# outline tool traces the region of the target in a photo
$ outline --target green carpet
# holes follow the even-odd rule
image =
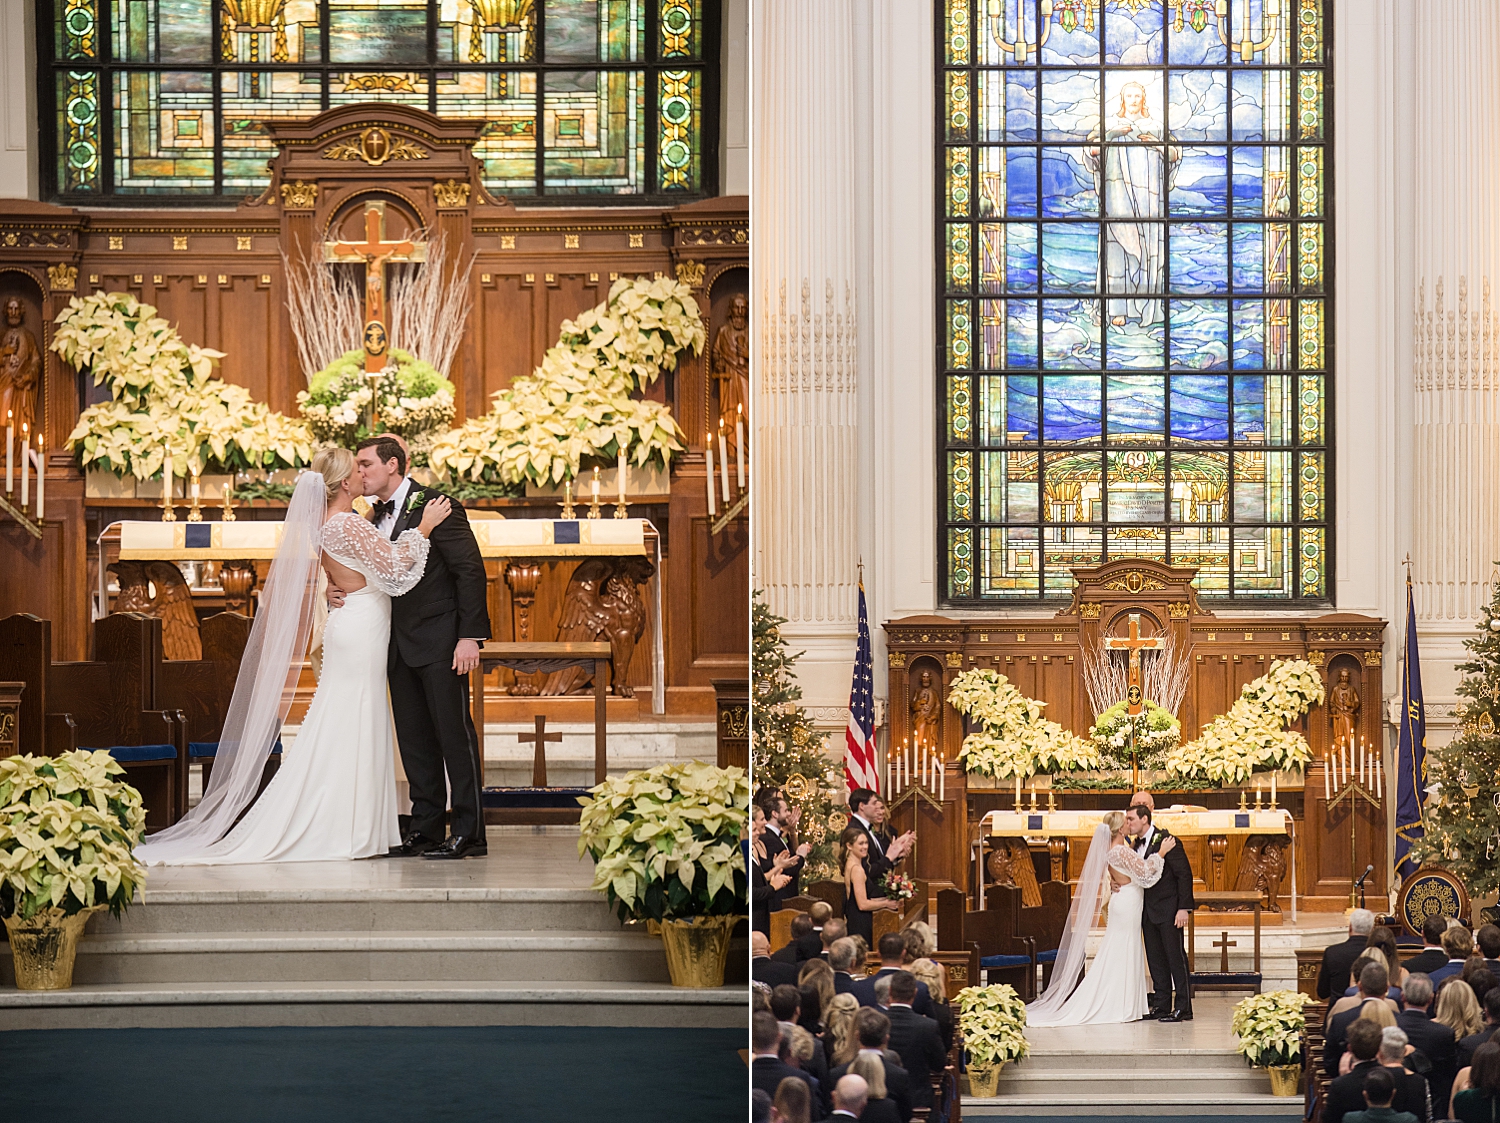
[[[399,1123],[554,1120],[570,1123],[664,1123],[743,1119],[748,1101],[748,1070],[738,1051],[746,1046],[746,1031],[717,1029],[557,1027],[305,1027],[281,1028],[0,1031],[0,1054],[15,1094],[52,1119],[95,1119],[118,1123],[177,1123],[183,1121],[282,1123]]]

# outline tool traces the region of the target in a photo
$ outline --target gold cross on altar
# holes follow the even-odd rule
[[[1143,711],[1143,697],[1141,685],[1141,651],[1146,650],[1164,650],[1163,637],[1141,638],[1139,628],[1141,615],[1132,612],[1129,616],[1129,634],[1127,638],[1106,637],[1102,643],[1107,650],[1125,650],[1129,652],[1129,670],[1127,698],[1129,716],[1137,716]]]
[[[366,264],[365,305],[363,338],[366,376],[377,379],[385,366],[389,340],[386,300],[385,266],[389,263],[423,261],[426,256],[426,245],[412,240],[386,242],[384,238],[385,202],[368,201],[364,210],[365,238],[363,242],[334,241],[325,243],[324,261],[350,263],[361,260]]]
[[[535,715],[535,734],[516,734],[521,743],[535,743],[532,787],[544,788],[548,786],[546,768],[545,743],[560,743],[563,739],[563,735],[559,733],[549,734],[545,732],[546,717],[542,715]]]

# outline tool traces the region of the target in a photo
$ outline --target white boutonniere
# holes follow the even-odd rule
[[[408,515],[413,511],[424,501],[425,495],[425,491],[421,490],[417,490],[409,496],[406,506],[406,512]]]

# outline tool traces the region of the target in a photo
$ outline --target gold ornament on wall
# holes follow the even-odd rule
[[[50,290],[56,291],[75,291],[78,270],[75,266],[65,263],[59,263],[48,267],[47,271]]]
[[[334,144],[323,152],[322,158],[332,160],[362,160],[372,166],[379,166],[390,160],[426,160],[430,154],[420,147],[402,138],[393,138],[385,128],[373,127],[364,130],[357,139]]]
[[[675,271],[678,282],[696,287],[702,285],[706,268],[704,263],[690,260],[675,264]]]
[[[451,178],[445,182],[435,182],[433,186],[434,195],[437,207],[447,209],[467,207],[471,191],[470,185]]]
[[[317,184],[298,180],[291,183],[284,183],[280,185],[283,207],[287,209],[311,209],[316,206],[319,188]]]

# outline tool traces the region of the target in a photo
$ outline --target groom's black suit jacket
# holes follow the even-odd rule
[[[1193,873],[1180,839],[1178,844],[1164,856],[1164,866],[1162,875],[1155,885],[1145,888],[1143,894],[1143,920],[1153,924],[1166,924],[1172,921],[1179,910],[1193,911],[1196,906],[1193,890]],[[1144,850],[1138,851],[1143,859],[1159,852],[1162,844],[1171,833],[1156,827],[1150,843]]]
[[[491,636],[487,607],[487,584],[483,560],[463,507],[450,497],[452,512],[429,536],[430,548],[423,577],[410,592],[391,601],[391,657],[398,653],[407,666],[418,667],[441,662],[450,663],[459,639],[485,640]],[[435,488],[417,486],[414,481],[390,534],[392,539],[420,524],[424,505],[443,494]],[[420,496],[420,501],[413,505],[414,496]]]

